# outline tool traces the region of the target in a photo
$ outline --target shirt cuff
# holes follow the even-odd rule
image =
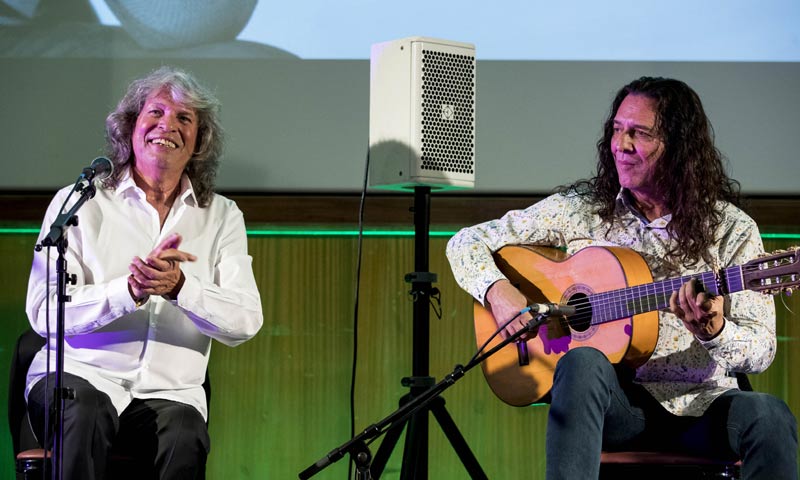
[[[477,292],[476,299],[480,302],[482,306],[486,307],[486,295],[496,282],[507,279],[501,272],[497,271],[498,272],[494,275],[486,277],[481,281],[481,286]]]
[[[726,327],[729,323],[727,319],[723,317],[724,322],[722,328],[715,337],[709,340],[705,341],[699,338],[695,337],[698,341],[702,345],[708,350],[714,349],[727,341],[727,333],[731,331],[731,329],[727,329]]]
[[[192,310],[191,306],[196,305],[199,301],[202,290],[199,280],[195,277],[184,273],[184,282],[179,293],[178,294],[176,299],[170,299],[169,302],[176,306]]]
[[[108,293],[109,303],[112,309],[119,309],[121,310],[120,314],[130,313],[136,310],[138,306],[132,298],[128,288],[128,275],[116,278],[111,280],[108,285]]]

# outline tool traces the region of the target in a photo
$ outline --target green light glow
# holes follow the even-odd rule
[[[283,230],[249,229],[247,232],[249,236],[358,236],[358,230],[309,229]],[[415,235],[415,232],[411,230],[363,230],[363,236],[384,237],[411,237]],[[451,237],[457,232],[453,231],[432,231],[428,234],[432,237]]]
[[[761,235],[762,239],[800,239],[800,233],[762,233]]]
[[[354,237],[358,235],[358,230],[340,230],[321,228],[307,228],[303,229],[247,229],[247,235],[253,237],[268,237],[279,236],[297,237],[301,236],[314,237]],[[363,231],[363,236],[378,237],[413,237],[416,233],[412,230],[376,230],[372,229]],[[39,228],[16,228],[0,227],[0,235],[25,234],[30,234],[35,235],[39,233]],[[451,237],[457,232],[453,231],[431,231],[429,235],[432,237]]]
[[[255,228],[247,230],[248,236],[255,237],[299,237],[303,236],[312,237],[346,237],[358,235],[358,230],[339,230],[322,228],[275,229],[267,229]],[[385,230],[371,229],[363,231],[363,236],[368,237],[413,237],[416,233],[412,230]],[[29,227],[0,227],[0,235],[38,234],[40,229]],[[800,239],[800,233],[764,233],[760,235],[763,239],[796,240]],[[452,237],[457,231],[430,231],[429,237]]]
[[[39,229],[37,228],[0,228],[0,234],[39,234]]]

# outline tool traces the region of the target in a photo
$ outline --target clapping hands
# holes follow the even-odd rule
[[[188,261],[196,261],[196,256],[178,249],[182,241],[180,234],[174,233],[169,236],[143,259],[137,256],[133,258],[129,267],[131,274],[128,278],[129,289],[132,296],[137,303],[144,303],[150,295],[164,296],[169,299],[176,299],[185,278],[179,264]]]

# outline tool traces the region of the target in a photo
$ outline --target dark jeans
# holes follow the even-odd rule
[[[76,398],[65,401],[63,455],[63,478],[86,480],[109,478],[138,478],[189,479],[202,478],[210,445],[206,424],[201,414],[191,406],[163,399],[135,400],[118,416],[108,396],[80,377],[64,373],[63,386],[73,389]],[[45,380],[41,380],[32,389],[28,398],[28,410],[34,432],[41,438],[44,421]],[[132,459],[125,466],[126,472],[115,471],[108,461],[112,452]],[[53,398],[52,391],[48,395],[48,408],[52,408]],[[54,375],[50,375],[49,386],[51,390],[55,383]]]
[[[702,417],[680,417],[668,412],[640,386],[632,383],[622,368],[612,366],[603,353],[593,348],[577,348],[567,353],[558,363],[554,377],[546,440],[547,462],[547,480],[598,478],[601,450],[663,450],[741,459],[743,479],[797,479],[797,422],[785,402],[767,394],[735,390],[727,392],[715,400]]]

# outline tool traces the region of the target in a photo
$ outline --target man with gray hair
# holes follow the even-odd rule
[[[106,474],[108,453],[113,448],[134,456],[148,478],[194,478],[202,474],[210,447],[206,425],[207,407],[203,386],[212,338],[233,347],[255,336],[263,322],[260,297],[254,278],[242,214],[234,202],[212,191],[223,143],[218,100],[188,72],[165,66],[145,77],[134,81],[106,122],[108,155],[115,167],[112,175],[104,180],[93,200],[82,207],[79,224],[67,231],[67,263],[77,282],[66,289],[71,301],[66,304],[63,384],[76,394],[65,402],[63,456],[64,478],[86,479],[101,478]],[[43,251],[35,253],[28,289],[26,310],[32,327],[43,337],[54,331],[55,307],[56,275],[47,265],[56,256]],[[55,335],[50,335],[44,349],[37,354],[28,372],[27,401],[34,432],[50,446],[52,430],[43,439],[45,410],[51,408],[54,362],[47,366],[47,348],[55,350]],[[40,240],[63,207],[69,207],[70,186],[58,191],[45,214]]]

